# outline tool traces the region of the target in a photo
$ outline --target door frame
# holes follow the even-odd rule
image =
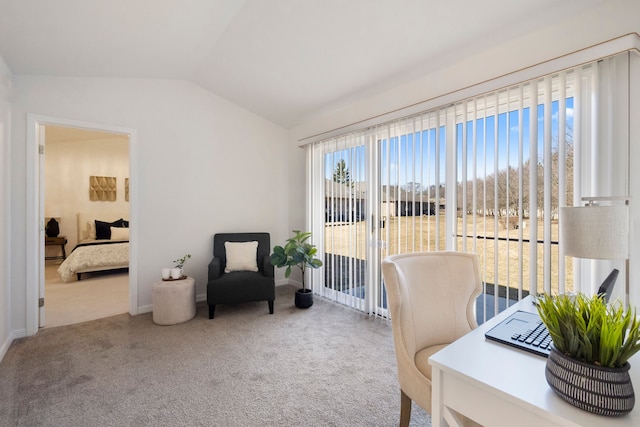
[[[40,127],[46,125],[51,125],[80,128],[126,135],[129,136],[130,220],[133,225],[130,229],[129,280],[129,314],[134,315],[138,314],[137,259],[137,197],[138,193],[137,188],[137,133],[136,129],[112,125],[27,113],[27,144],[26,165],[27,169],[26,232],[26,335],[33,335],[37,333],[40,326],[40,309],[39,304],[40,292],[44,279],[44,263],[42,255],[44,251],[44,242],[42,238],[44,227],[44,214],[43,197],[44,191],[41,187],[41,178],[43,174],[43,164],[39,149],[41,134]]]

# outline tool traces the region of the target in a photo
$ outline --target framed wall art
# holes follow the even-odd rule
[[[116,177],[90,176],[89,192],[90,200],[93,201],[116,201],[117,190],[116,183]]]

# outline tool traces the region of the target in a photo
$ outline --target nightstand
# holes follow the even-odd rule
[[[66,253],[65,246],[67,242],[66,236],[59,236],[55,237],[45,237],[45,246],[61,246],[62,255],[45,257],[45,260],[52,260],[59,259],[66,260]]]

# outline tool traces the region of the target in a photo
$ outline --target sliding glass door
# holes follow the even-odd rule
[[[438,112],[408,119],[404,122],[381,126],[367,131],[339,137],[315,145],[311,152],[313,197],[312,202],[312,220],[314,235],[323,237],[314,241],[325,255],[323,274],[315,273],[314,280],[323,286],[314,286],[314,291],[334,300],[372,314],[386,316],[386,300],[379,262],[388,255],[410,252],[445,249],[445,192],[444,162],[446,158],[445,140],[446,130],[440,123],[447,113]]]
[[[607,142],[629,114],[615,100],[617,83],[628,59],[622,55],[546,76],[350,134],[315,143],[311,149],[312,221],[314,236],[322,236],[321,249],[326,256],[323,276],[314,277],[314,291],[371,314],[386,316],[386,301],[379,263],[385,256],[418,251],[454,250],[478,253],[484,287],[478,303],[479,321],[488,318],[530,293],[555,293],[588,289],[608,266],[599,269],[574,268],[574,260],[561,256],[558,225],[559,207],[580,204],[580,197],[628,192],[625,166],[613,171],[613,165],[625,165],[623,157],[628,145]],[[580,280],[580,272],[589,274],[592,284]]]
[[[318,188],[318,192],[314,198],[316,225],[313,230],[315,236],[320,236],[321,241],[315,243],[321,247],[324,254],[322,278],[322,287],[315,286],[313,290],[335,301],[363,310],[365,310],[367,265],[367,242],[369,238],[367,231],[367,213],[368,209],[367,194],[367,148],[364,134],[360,133],[337,138],[314,149],[314,162],[315,168],[314,181]],[[318,212],[323,212],[320,218]]]

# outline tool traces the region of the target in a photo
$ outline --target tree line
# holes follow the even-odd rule
[[[528,218],[530,216],[531,186],[530,173],[533,166],[536,170],[536,188],[532,195],[536,198],[538,209],[538,217],[543,217],[545,188],[544,179],[544,162],[542,156],[534,162],[529,159],[523,162],[522,169],[510,165],[496,173],[492,173],[483,178],[457,183],[457,204],[460,214],[465,207],[467,214],[473,214],[503,217],[507,216]],[[573,200],[574,145],[572,135],[569,129],[564,154],[564,163],[560,164],[561,154],[557,144],[553,144],[551,159],[551,177],[549,189],[551,196],[551,218],[557,218],[560,201],[564,201],[563,205],[571,205]],[[425,186],[418,182],[409,182],[399,187],[404,191],[405,199],[401,194],[397,195],[405,200],[438,201],[445,198],[445,184]],[[333,181],[348,186],[353,186],[349,170],[344,160],[340,160],[336,165],[333,175]],[[560,167],[564,168],[564,193],[560,194]],[[463,186],[466,186],[466,204],[463,204]],[[473,201],[474,185],[476,190],[475,209]]]
[[[538,217],[543,217],[545,192],[544,173],[544,163],[541,158],[533,164],[530,159],[523,163],[521,171],[516,167],[510,165],[505,169],[489,175],[484,179],[479,178],[475,180],[476,194],[476,209],[473,209],[473,193],[474,181],[466,181],[466,210],[469,214],[474,213],[502,217],[507,216],[517,216],[521,213],[523,218],[530,217],[531,196],[535,197],[538,209]],[[552,218],[557,218],[560,202],[564,205],[571,205],[573,200],[574,179],[573,174],[574,166],[574,145],[569,141],[566,145],[564,163],[560,164],[560,153],[557,145],[552,149],[551,162],[551,178],[548,188],[550,192],[551,210]],[[457,202],[459,210],[463,208],[463,183],[458,183],[458,197]],[[531,184],[530,175],[532,166],[536,169],[534,173],[537,178],[535,191],[531,192]],[[564,192],[560,195],[560,168],[564,168]]]

